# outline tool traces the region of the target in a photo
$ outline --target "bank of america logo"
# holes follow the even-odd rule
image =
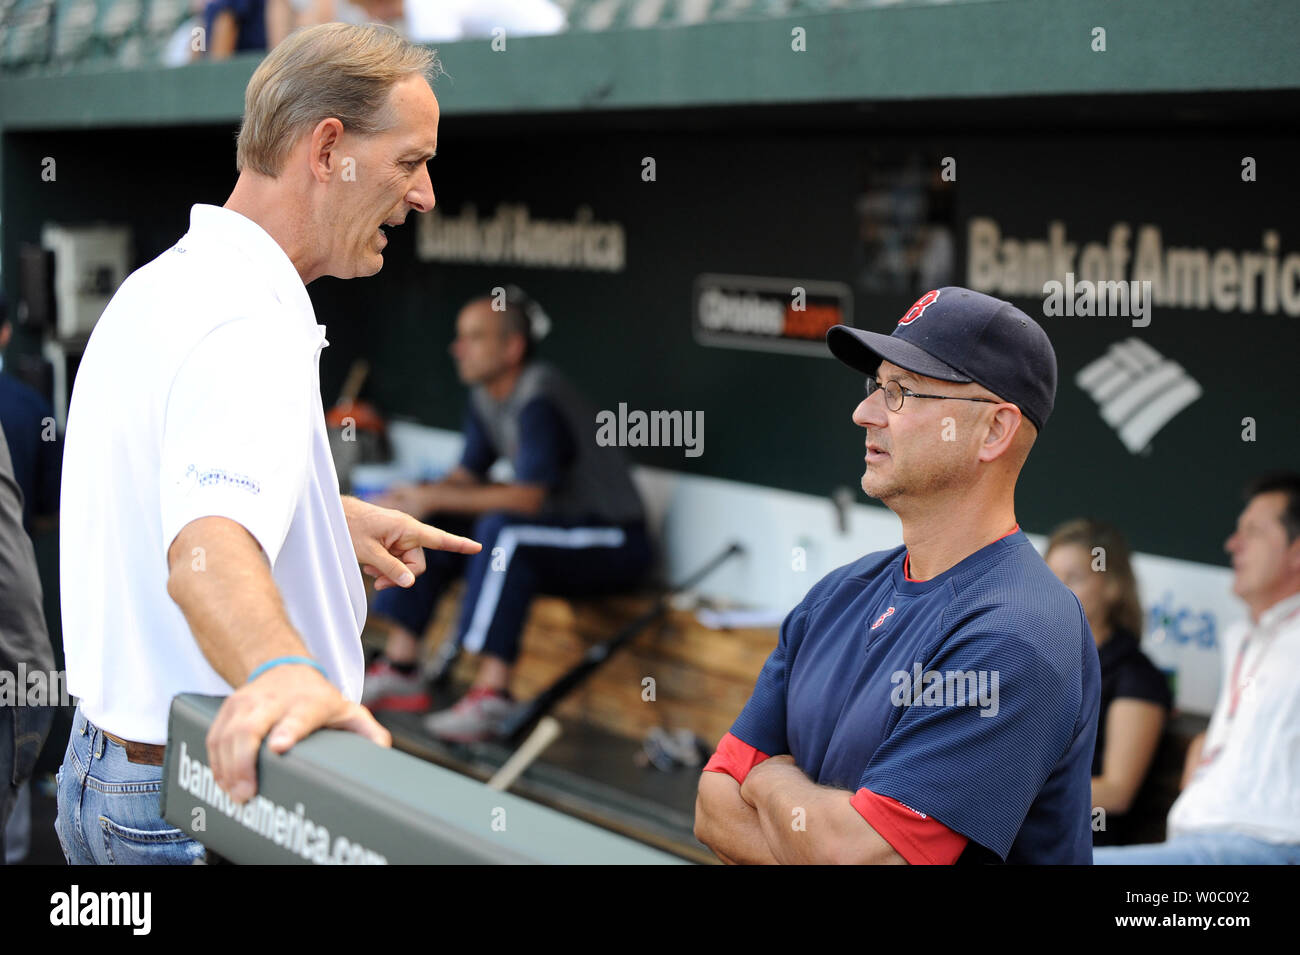
[[[1154,435],[1180,412],[1202,395],[1202,388],[1179,364],[1164,357],[1144,341],[1135,337],[1112,345],[1107,353],[1082,369],[1075,378],[1076,384],[1098,402],[1102,419],[1114,430],[1129,451],[1136,454],[1146,448]]]

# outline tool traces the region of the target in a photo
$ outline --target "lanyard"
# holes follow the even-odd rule
[[[1232,719],[1235,715],[1240,699],[1243,684],[1240,678],[1240,672],[1246,653],[1253,638],[1262,634],[1258,630],[1245,636],[1239,649],[1232,672],[1232,683],[1227,714],[1228,719]],[[1246,678],[1245,685],[1249,685],[1258,671],[1271,643],[1264,645]],[[1300,608],[1297,608],[1265,629],[1269,636],[1273,636],[1281,626],[1300,613]]]
[[[1244,683],[1240,678],[1245,655],[1253,638],[1267,634],[1271,636],[1285,624],[1300,613],[1299,607],[1265,628],[1255,630],[1244,637],[1233,666],[1229,700],[1225,723],[1229,725],[1234,718],[1240,701],[1243,685],[1250,685],[1272,643],[1266,644],[1261,650]],[[1202,754],[1198,764],[1198,770],[1212,763],[1218,756],[1223,748],[1223,743]]]

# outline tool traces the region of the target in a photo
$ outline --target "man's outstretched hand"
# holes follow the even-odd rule
[[[395,586],[410,587],[417,576],[425,571],[424,547],[462,554],[475,554],[482,550],[482,545],[470,539],[445,532],[400,511],[379,507],[352,497],[343,497],[343,505],[354,550],[364,572],[375,578],[375,591]]]

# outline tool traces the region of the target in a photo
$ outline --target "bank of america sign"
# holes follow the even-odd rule
[[[1106,353],[1083,368],[1074,381],[1098,403],[1101,417],[1113,429],[1128,450],[1135,454],[1146,448],[1155,434],[1202,394],[1202,388],[1179,364],[1163,356],[1143,340],[1134,337],[1112,345]]]

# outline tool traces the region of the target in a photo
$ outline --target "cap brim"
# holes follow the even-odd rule
[[[971,382],[971,378],[932,356],[914,344],[896,337],[836,324],[827,331],[826,342],[833,355],[841,361],[866,375],[874,375],[882,361],[888,361],[912,373],[953,382]]]

